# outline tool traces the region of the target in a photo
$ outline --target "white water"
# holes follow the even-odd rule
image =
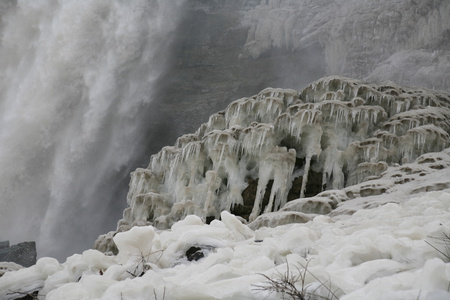
[[[152,100],[152,91],[164,64],[159,56],[169,48],[170,36],[179,21],[182,0],[150,0],[120,1],[96,0],[88,1],[66,0],[5,1],[1,6],[0,89],[0,240],[9,240],[13,243],[29,240],[37,241],[39,256],[61,257],[91,247],[98,234],[113,228],[125,203],[124,195],[116,195],[115,186],[121,177],[127,177],[137,151],[139,142],[143,138],[142,125]]]

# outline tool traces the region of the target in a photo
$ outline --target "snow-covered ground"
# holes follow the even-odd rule
[[[295,284],[298,290],[319,296],[307,299],[399,299],[420,299],[425,300],[450,299],[450,262],[442,253],[449,255],[450,241],[444,237],[450,233],[450,168],[446,167],[450,148],[440,153],[427,153],[415,162],[398,167],[389,167],[382,177],[344,190],[346,192],[361,190],[369,185],[387,185],[387,191],[381,195],[359,196],[341,203],[330,215],[311,215],[313,220],[302,224],[296,223],[252,230],[226,211],[222,212],[221,218],[206,226],[199,217],[191,215],[173,225],[170,230],[157,230],[150,226],[134,227],[129,231],[116,234],[114,240],[119,250],[118,256],[108,256],[96,250],[90,250],[71,256],[62,265],[55,259],[46,257],[39,259],[36,265],[29,268],[5,273],[0,279],[0,299],[11,299],[39,289],[39,299],[167,299],[282,299],[283,295],[260,287],[271,287],[267,277],[277,280],[283,277],[295,278],[304,274],[305,281],[298,280]],[[392,178],[400,178],[403,182],[389,183]],[[401,174],[400,168],[414,171]],[[191,247],[196,254],[186,254]],[[335,191],[336,195],[343,191]]]

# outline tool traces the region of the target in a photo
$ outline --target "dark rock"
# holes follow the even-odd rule
[[[29,267],[35,264],[36,262],[37,255],[35,242],[25,242],[14,245],[9,247],[9,241],[0,243],[0,261],[8,262],[12,262],[16,263],[25,267]]]
[[[192,245],[191,247],[186,250],[185,255],[189,262],[190,261],[197,261],[203,258],[208,255],[211,251],[215,249],[215,247],[210,245]]]
[[[14,298],[17,300],[29,300],[40,299],[38,298],[38,294],[39,292],[37,291],[33,291],[35,292],[28,293],[22,297],[18,298]]]
[[[242,194],[244,205],[236,205],[231,208],[231,213],[235,215],[243,218],[248,221],[253,207],[257,191],[258,179],[249,178],[247,182],[249,186],[244,190]],[[306,186],[305,197],[311,197],[316,195],[322,191],[322,173],[311,170],[309,172],[307,185]],[[301,176],[294,179],[293,183],[288,195],[288,201],[291,201],[300,197],[300,193],[302,182],[302,178]],[[265,207],[269,203],[269,199],[273,183],[273,180],[270,180],[267,186],[262,202],[262,207],[261,211],[264,211]],[[277,208],[277,210],[281,208]]]
[[[288,201],[291,201],[299,198],[300,197],[302,182],[303,177],[301,176],[297,177],[293,180],[292,186],[289,192],[288,197]]]
[[[215,218],[215,216],[207,216],[206,219],[206,224],[210,224]]]
[[[323,176],[321,172],[316,172],[312,170],[310,170],[308,174],[308,181],[306,185],[305,196],[306,197],[311,197],[316,195],[321,192],[322,192],[323,189],[322,184],[322,180]]]
[[[197,261],[202,258],[204,257],[204,253],[203,253],[201,248],[200,247],[192,246],[186,252],[186,256],[189,261]]]
[[[232,207],[231,212],[233,214],[241,217],[248,221],[255,201],[258,183],[258,179],[249,178],[247,181],[248,186],[242,193],[244,205],[236,205]],[[264,196],[262,200],[262,207],[261,211],[263,211],[269,202],[269,199],[273,182],[273,180],[270,180],[267,185],[266,190]]]
[[[9,248],[10,246],[9,241],[3,241],[5,242],[0,242],[0,249]]]

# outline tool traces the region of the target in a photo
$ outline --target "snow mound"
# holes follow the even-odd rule
[[[268,285],[267,278],[277,279],[286,274],[296,275],[306,273],[304,284],[299,281],[295,282],[295,287],[300,290],[304,288],[321,299],[330,299],[329,288],[340,300],[381,299],[385,300],[404,299],[447,299],[450,295],[447,289],[450,281],[450,263],[434,247],[445,253],[444,235],[450,233],[450,189],[425,193],[415,198],[400,199],[394,195],[388,196],[384,195],[372,196],[377,206],[358,209],[355,213],[332,216],[317,215],[307,222],[282,225],[274,228],[264,227],[254,230],[241,223],[238,218],[227,212],[222,213],[222,221],[215,220],[205,225],[198,216],[191,215],[173,225],[170,230],[161,231],[151,226],[135,227],[129,231],[116,234],[114,239],[119,249],[118,256],[108,256],[96,250],[90,250],[71,256],[62,265],[52,258],[40,258],[35,266],[4,274],[0,279],[0,299],[13,299],[34,291],[38,292],[37,299],[57,300],[66,299],[102,299],[106,300],[137,299],[279,299],[283,295],[259,288]],[[345,202],[346,206],[357,205],[360,197]],[[194,248],[197,256],[188,256]],[[384,197],[388,197],[393,202],[385,203]],[[285,212],[272,213],[282,216]]]

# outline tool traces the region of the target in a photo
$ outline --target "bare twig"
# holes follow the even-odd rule
[[[154,287],[153,291],[155,299],[156,300],[158,300],[158,297],[156,293],[156,289]],[[163,296],[162,300],[165,300],[166,288],[165,286],[163,292]]]
[[[301,271],[297,266],[297,275],[291,272],[289,263],[287,263],[287,268],[285,273],[281,273],[277,270],[278,274],[278,278],[272,278],[264,274],[259,274],[267,280],[264,285],[255,285],[256,290],[266,291],[280,293],[283,299],[289,298],[295,300],[306,300],[314,298],[317,299],[330,300],[339,299],[331,288],[331,282],[329,287],[308,270],[309,261],[305,266],[301,265],[303,269]],[[306,277],[307,274],[309,274],[318,281],[319,285],[312,292],[307,292]],[[324,287],[328,294],[327,296],[320,295],[317,291],[320,287]],[[298,281],[300,284],[300,290],[295,285]]]
[[[418,296],[417,296],[416,300],[419,300],[422,290],[419,290]]]
[[[443,232],[441,237],[428,236],[432,239],[435,240],[435,244],[439,244],[444,246],[444,250],[442,250],[431,243],[427,241],[424,242],[426,243],[433,248],[442,255],[443,255],[447,262],[450,262],[450,235],[444,232]]]
[[[159,251],[152,252],[145,255],[144,255],[141,251],[139,256],[135,261],[134,269],[128,270],[126,272],[134,277],[142,277],[145,273],[147,271],[151,268],[148,264],[150,256],[156,253],[160,252],[161,254],[155,262],[156,264],[160,260],[163,254],[164,250],[157,250]]]
[[[25,292],[17,291],[11,291],[6,294],[9,295],[13,295],[17,294],[22,296],[24,296],[20,298],[28,297],[33,300],[39,300],[39,296],[46,297],[42,295],[38,295],[39,291],[40,290],[34,290],[32,291]]]

